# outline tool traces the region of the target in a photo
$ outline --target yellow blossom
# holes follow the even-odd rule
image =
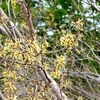
[[[83,24],[82,19],[78,19],[78,21],[74,22],[73,21],[75,29],[81,31],[83,31]]]
[[[17,0],[11,0],[11,4],[13,9],[14,9],[17,3]]]
[[[77,42],[75,38],[75,35],[69,32],[67,35],[63,35],[60,39],[60,44],[65,47],[69,50],[70,50],[77,45]]]
[[[53,78],[59,79],[61,75],[61,71],[60,71],[57,69],[55,70],[50,73]]]
[[[62,87],[66,87],[64,88],[72,86],[72,83],[70,79],[66,80],[64,80],[62,84]]]
[[[83,100],[85,99],[81,96],[79,96],[77,100]]]
[[[60,56],[58,56],[56,60],[57,66],[58,67],[65,66],[66,62],[65,59],[66,61],[66,57],[62,55]]]

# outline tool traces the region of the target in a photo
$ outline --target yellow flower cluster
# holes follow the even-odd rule
[[[53,77],[53,78],[58,79],[61,77],[61,71],[57,69],[53,71],[49,74]]]
[[[39,62],[41,60],[40,57],[41,53],[44,52],[45,49],[41,48],[43,47],[40,47],[36,40],[32,41],[33,40],[27,40],[25,41],[24,39],[25,43],[24,41],[23,43],[23,38],[19,39],[15,42],[15,43],[10,40],[7,40],[3,49],[3,51],[1,48],[0,52],[1,50],[0,56],[4,56],[8,59],[12,59],[12,57],[14,61],[20,62],[24,62],[30,64],[28,63],[35,62]]]
[[[14,71],[10,71],[12,70],[8,68],[9,69],[7,69],[4,71],[3,72],[4,78],[8,79],[11,78],[14,80],[17,80],[17,77]],[[6,81],[6,80],[5,79],[5,81]]]
[[[68,80],[64,80],[61,86],[62,88],[65,87],[66,88],[72,86],[72,82],[69,78]]]
[[[42,53],[45,53],[46,51],[46,49],[49,45],[49,43],[45,40],[41,43],[41,47]]]
[[[83,100],[85,99],[81,96],[79,96],[77,100]]]
[[[68,35],[63,35],[60,39],[60,44],[65,47],[68,49],[66,50],[70,50],[74,47],[78,45],[78,44],[75,38],[75,35],[71,33],[66,34]]]
[[[41,54],[45,53],[46,51],[46,49],[49,45],[47,41],[45,39],[41,44],[41,42],[39,43],[36,38],[36,36],[34,36],[34,40],[33,41],[31,40],[26,39],[25,37],[21,37],[20,39],[16,40],[16,42],[10,41],[12,40],[7,39],[3,48],[1,49],[0,50],[0,56],[2,56],[6,58],[7,59],[12,60],[12,58],[14,62],[17,62],[25,64],[31,64],[33,62],[40,62],[41,60]]]
[[[82,19],[78,19],[78,21],[74,22],[73,23],[76,30],[83,31],[83,24]]]
[[[14,42],[11,40],[7,39],[4,45],[4,47],[0,48],[0,57],[4,58],[6,62],[7,59],[9,62],[9,64],[12,64],[13,62],[14,68],[10,67],[12,66],[6,66],[7,68],[8,69],[4,70],[3,75],[4,75],[4,79],[3,79],[5,87],[6,87],[5,89],[5,93],[7,92],[9,94],[13,95],[16,90],[16,87],[14,85],[15,83],[13,82],[17,82],[17,80],[21,77],[17,76],[16,75],[16,70],[18,70],[24,65],[22,64],[26,65],[23,67],[28,68],[27,66],[28,66],[33,63],[36,64],[40,62],[41,62],[41,55],[46,51],[46,47],[48,47],[48,42],[46,40],[41,43],[42,42],[38,42],[36,36],[34,36],[34,40],[32,41],[33,40],[29,40],[24,37],[22,37],[16,40],[16,42]],[[6,99],[9,99],[10,100],[10,99],[11,98],[11,100],[14,100],[14,99],[16,96],[11,97],[13,98],[9,97],[6,97]],[[48,65],[46,62],[44,68],[47,69]]]
[[[66,57],[62,55],[60,56],[58,56],[56,60],[56,63],[58,68],[62,66],[65,66],[66,62],[65,59],[66,61]]]
[[[13,9],[14,9],[17,3],[17,0],[11,0],[11,4]]]
[[[24,21],[21,23],[21,27],[24,28],[28,28],[26,23]]]
[[[66,63],[66,56],[65,55],[63,56],[62,54],[61,56],[57,56],[57,59],[55,60],[56,68],[50,73],[52,77],[57,78],[55,79],[59,79],[60,78],[62,73],[61,70],[61,69],[65,67]]]
[[[16,81],[17,79],[17,77],[14,71],[10,71],[12,70],[8,68],[7,69],[3,71],[3,75],[4,75],[3,81],[5,86],[4,92],[7,94],[9,95],[7,95],[5,96],[7,96],[6,99],[9,100],[10,97],[12,100],[13,100],[16,89],[16,88],[12,81]],[[11,94],[10,96],[9,94]]]

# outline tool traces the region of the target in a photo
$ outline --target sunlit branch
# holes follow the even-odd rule
[[[0,31],[5,34],[10,38],[9,34],[7,32],[3,26],[0,26]]]
[[[25,15],[27,23],[29,30],[31,38],[33,38],[33,36],[35,33],[32,20],[31,18],[31,14],[30,14],[29,10],[25,4],[25,1],[23,0],[18,0],[19,4],[21,7]]]
[[[57,100],[69,100],[65,94],[64,95],[63,91],[61,91],[58,85],[54,80],[49,74],[49,73],[42,68],[42,64],[40,64],[37,69],[38,72],[41,77],[42,77],[43,81],[45,81],[45,82],[49,88],[51,88],[53,93],[54,93],[57,98]]]
[[[14,30],[15,33],[18,38],[22,36],[20,32],[14,24],[7,16],[2,9],[1,7],[0,10],[0,17],[1,15],[0,19],[0,21],[2,16],[4,20],[7,24],[8,22],[8,26],[9,25],[11,29],[9,30]],[[14,35],[13,31],[12,34]]]
[[[98,8],[96,4],[94,4],[96,3],[92,1],[94,0],[87,0],[87,4],[91,5],[93,7],[98,11],[100,12],[100,8]],[[100,2],[99,0],[98,1]]]

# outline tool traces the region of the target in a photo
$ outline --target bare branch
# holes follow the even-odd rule
[[[89,72],[85,72],[75,71],[76,72],[69,71],[64,72],[69,76],[72,77],[77,77],[90,80],[91,81],[95,82],[100,83],[100,75],[98,74],[94,74]]]
[[[0,26],[0,30],[3,34],[4,33],[10,38],[9,34],[7,32],[3,26]]]
[[[1,7],[0,10],[0,16],[4,16],[3,17],[3,21],[4,19],[6,23],[7,22],[11,29],[12,30],[14,30],[16,35],[18,38],[22,36],[20,32],[14,24],[7,16],[2,9]],[[1,17],[0,18],[1,21]],[[13,32],[12,34],[14,34]]]
[[[79,41],[83,43],[89,48],[96,59],[100,62],[100,58],[95,54],[93,50],[89,45],[89,43],[88,45],[85,41],[79,40]]]
[[[37,69],[38,72],[41,77],[42,77],[43,81],[45,81],[45,82],[49,88],[51,88],[53,93],[54,93],[57,98],[57,100],[71,100],[69,99],[68,99],[64,93],[62,92],[64,91],[61,91],[58,85],[54,80],[49,74],[49,73],[42,68],[42,65],[39,65]]]
[[[71,88],[70,89],[76,93],[76,92],[80,94],[82,96],[84,96],[92,100],[96,100],[94,99],[99,100],[100,99],[100,95],[98,94],[93,94],[86,91],[81,87],[83,86],[77,85],[79,86],[74,86]]]
[[[100,12],[100,8],[98,8],[98,7],[93,0],[87,0],[87,3],[93,7],[98,11]],[[100,0],[98,0],[99,1],[100,3]]]
[[[5,25],[3,25],[8,34],[11,40],[12,39],[14,41],[15,41],[11,31],[10,30],[7,26],[8,25],[3,24]]]
[[[3,95],[0,90],[0,100],[5,100]]]
[[[19,4],[21,7],[24,13],[26,18],[27,24],[28,25],[31,38],[33,38],[33,34],[35,34],[35,33],[32,20],[31,17],[29,10],[25,4],[25,1],[23,0],[18,0]]]

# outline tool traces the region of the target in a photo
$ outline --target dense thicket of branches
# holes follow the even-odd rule
[[[0,10],[0,91],[1,89],[0,96],[0,100],[4,100],[4,96],[8,100],[87,100],[100,100],[100,38],[100,24],[99,26],[100,20],[100,8],[99,10],[100,0],[2,0]]]

